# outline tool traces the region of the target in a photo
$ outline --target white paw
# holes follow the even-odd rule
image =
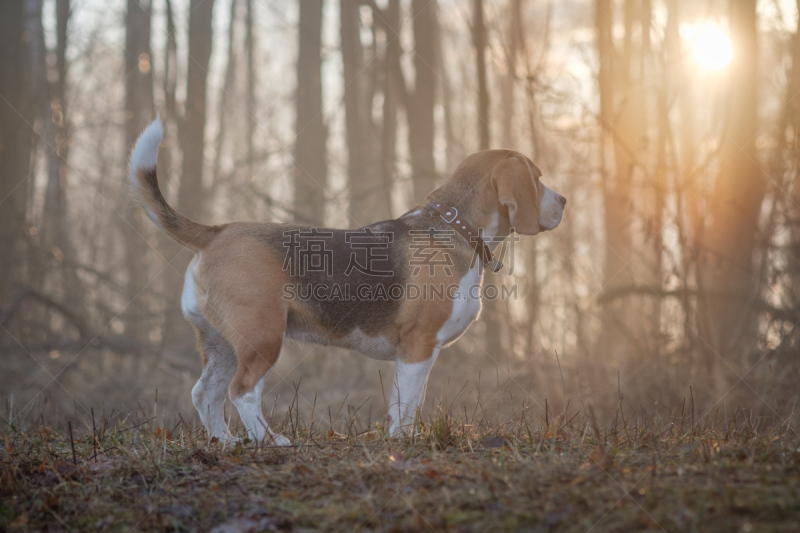
[[[266,437],[264,441],[267,445],[283,446],[287,446],[291,444],[291,441],[287,438],[281,435],[277,434],[273,434]]]
[[[233,435],[227,434],[229,435],[212,435],[211,439],[217,439],[220,444],[233,445],[237,443],[241,442],[241,439],[231,436]]]

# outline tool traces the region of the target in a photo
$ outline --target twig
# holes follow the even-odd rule
[[[71,424],[71,421],[68,421],[68,429],[70,438],[70,442],[72,451],[73,459],[73,464],[77,466],[76,454],[74,445],[73,432]]]
[[[91,408],[92,419],[93,437],[93,455],[95,458],[95,463],[96,461],[97,451],[96,446],[97,442],[96,441],[96,431],[95,418],[93,410],[93,408]]]

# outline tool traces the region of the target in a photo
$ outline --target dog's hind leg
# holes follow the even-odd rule
[[[210,437],[216,437],[222,442],[229,442],[235,440],[229,430],[225,421],[223,405],[228,388],[236,369],[236,360],[233,348],[207,321],[199,324],[193,322],[196,331],[198,344],[204,364],[201,376],[192,390],[192,400]]]
[[[192,390],[192,400],[210,438],[215,437],[224,442],[234,440],[225,422],[223,406],[228,387],[236,368],[236,358],[233,348],[221,334],[207,319],[200,309],[198,294],[195,282],[195,273],[201,254],[197,254],[190,264],[187,270],[182,297],[182,309],[186,318],[193,326],[196,334],[197,344],[203,363],[203,370],[200,378]]]
[[[262,442],[281,446],[291,444],[288,439],[271,431],[262,413],[261,398],[263,383],[273,368],[281,349],[286,321],[285,317],[268,316],[263,310],[247,313],[233,325],[237,332],[232,340],[236,353],[237,367],[229,388],[229,394],[251,439]]]
[[[197,269],[197,289],[204,289],[200,304],[203,314],[233,349],[235,355],[228,392],[251,439],[268,444],[287,445],[289,440],[269,430],[261,409],[261,396],[264,380],[279,356],[287,324],[288,304],[282,299],[284,278],[281,273],[282,262],[257,240],[252,240],[253,247],[247,247],[234,241],[221,241],[215,246],[202,251],[203,259]]]

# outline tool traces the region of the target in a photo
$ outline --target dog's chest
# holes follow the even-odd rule
[[[481,308],[481,299],[482,265],[476,264],[460,281],[456,297],[453,301],[453,309],[451,315],[437,334],[437,339],[441,346],[447,346],[459,338],[479,315]]]

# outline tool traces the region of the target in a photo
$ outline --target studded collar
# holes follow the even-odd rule
[[[489,268],[492,272],[497,272],[503,267],[502,263],[494,258],[491,250],[482,238],[479,232],[474,229],[469,223],[459,216],[457,208],[439,203],[431,200],[427,205],[437,211],[442,219],[451,226],[467,240],[481,259],[484,268]]]

